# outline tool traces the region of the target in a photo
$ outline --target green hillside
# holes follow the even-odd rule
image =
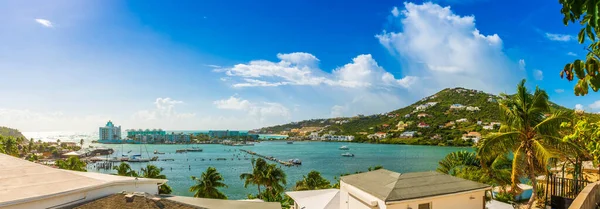
[[[322,127],[321,135],[335,132],[336,135],[355,135],[355,141],[377,143],[423,144],[434,145],[445,145],[466,146],[471,145],[470,141],[461,140],[463,134],[470,132],[477,132],[483,135],[495,131],[498,127],[489,124],[501,120],[497,101],[501,99],[499,96],[476,90],[461,88],[448,88],[406,107],[385,113],[367,116],[358,116],[346,118],[318,119],[308,120],[275,126],[262,128],[257,132],[264,133],[290,134],[290,131],[304,127]],[[383,139],[369,139],[368,135],[378,132],[386,133],[387,137]],[[404,131],[416,131],[416,136],[411,138],[400,136]],[[573,110],[552,103],[552,108],[569,111]],[[463,107],[459,108],[450,108],[455,104]],[[418,127],[419,124],[430,126],[428,127]],[[462,119],[467,122],[456,122]],[[292,137],[298,133],[291,133]],[[429,103],[435,105],[425,106]],[[600,116],[593,115],[596,119]]]
[[[0,136],[11,136],[17,138],[21,138],[25,139],[25,137],[19,130],[6,127],[0,126]]]

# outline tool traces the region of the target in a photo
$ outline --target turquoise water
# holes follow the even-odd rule
[[[336,142],[295,142],[291,144],[281,141],[258,143],[254,146],[248,146],[238,147],[213,144],[199,146],[205,150],[202,152],[175,154],[175,150],[192,147],[188,145],[102,145],[116,149],[115,157],[120,154],[122,148],[125,152],[132,150],[131,154],[139,154],[142,147],[144,157],[147,157],[146,149],[151,157],[153,150],[167,153],[158,157],[163,158],[172,158],[176,161],[161,161],[151,162],[156,166],[164,168],[163,172],[169,180],[168,184],[172,187],[175,195],[191,196],[193,194],[187,190],[194,183],[189,177],[193,175],[198,176],[210,166],[215,167],[223,176],[228,187],[221,190],[231,199],[244,199],[248,194],[257,192],[256,186],[243,187],[243,182],[239,178],[239,174],[252,171],[250,160],[244,160],[244,156],[251,157],[237,149],[244,149],[285,160],[296,158],[301,159],[303,164],[296,167],[282,167],[287,175],[287,187],[292,188],[298,180],[312,170],[317,170],[325,177],[333,182],[335,176],[345,173],[353,173],[357,171],[366,171],[369,166],[383,165],[384,168],[398,172],[411,172],[435,170],[439,160],[451,152],[461,150],[471,150],[471,148],[400,145],[365,144]],[[132,167],[139,172],[141,166],[145,166],[145,163],[131,163]],[[352,152],[356,156],[352,158],[340,156],[346,152]],[[115,171],[96,170],[91,168],[87,171],[115,173]],[[339,150],[338,148],[344,145],[348,146],[351,150]],[[227,161],[215,161],[214,158],[227,158]],[[233,155],[240,155],[241,161],[236,157],[232,160]],[[201,161],[204,157],[205,161]]]

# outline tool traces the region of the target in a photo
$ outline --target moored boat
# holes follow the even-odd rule
[[[203,149],[196,147],[193,147],[191,148],[184,149],[188,152],[202,152],[203,150]]]
[[[180,149],[175,151],[177,152],[175,153],[185,153],[188,151],[185,149]]]
[[[163,152],[158,152],[158,150],[156,150],[155,149],[154,154],[166,154]]]
[[[293,141],[288,141],[287,144],[293,144]]]
[[[350,149],[346,146],[342,146],[338,149],[343,150],[348,150]]]
[[[348,153],[343,153],[342,156],[347,157],[354,157],[354,154],[347,152]]]

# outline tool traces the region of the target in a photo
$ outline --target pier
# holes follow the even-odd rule
[[[296,159],[297,160],[286,161],[280,160],[272,156],[267,156],[251,151],[242,149],[238,149],[241,151],[249,154],[255,156],[260,157],[264,159],[279,163],[279,164],[290,167],[291,166],[296,166],[301,165],[301,161]]]

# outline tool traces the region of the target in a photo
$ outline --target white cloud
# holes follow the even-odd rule
[[[565,34],[561,34],[545,33],[546,38],[550,39],[548,40],[557,41],[566,42],[574,39],[574,37],[570,35]]]
[[[573,52],[568,52],[567,55],[572,56],[577,56],[577,54]]]
[[[215,69],[216,72],[222,72],[231,77],[239,77],[238,82],[233,84],[234,87],[268,87],[289,85],[304,86],[312,86],[323,85],[354,88],[375,86],[394,87],[400,87],[407,88],[416,82],[417,78],[413,76],[407,76],[401,79],[396,79],[395,76],[383,69],[373,58],[370,54],[364,54],[353,58],[352,62],[333,70],[333,73],[326,73],[317,67],[319,60],[314,55],[303,52],[296,52],[287,54],[278,54],[279,62],[274,62],[263,60],[257,60],[251,61],[247,64],[238,64],[230,68]]]
[[[0,124],[13,128],[17,128],[21,131],[62,131],[87,130],[91,127],[97,127],[97,124],[105,123],[108,117],[98,115],[78,116],[73,116],[65,114],[61,111],[57,111],[45,112],[26,109],[18,109],[0,108]]]
[[[344,116],[347,111],[348,111],[348,107],[347,106],[335,105],[331,108],[330,116],[335,118],[336,117],[340,117]]]
[[[394,7],[392,11],[391,12],[394,17],[398,17],[400,13],[400,12],[397,7]]]
[[[533,75],[536,80],[543,80],[543,72],[541,70],[537,69],[536,68],[533,72]]]
[[[575,106],[575,110],[583,110],[583,105],[579,104],[576,104]]]
[[[213,102],[213,103],[217,108],[222,109],[242,110],[247,109],[250,107],[250,102],[247,100],[243,100],[237,97],[233,96],[232,95],[229,99],[225,100],[218,100]]]
[[[555,89],[554,91],[557,93],[562,93],[566,90],[562,89]]]
[[[524,71],[526,66],[525,60],[523,59],[521,59],[518,61],[519,69]]]
[[[172,120],[186,118],[190,118],[195,117],[196,113],[179,113],[175,111],[175,106],[184,103],[183,101],[174,100],[168,97],[166,98],[158,98],[154,101],[155,108],[150,110],[141,110],[135,113],[133,117],[136,119],[151,121],[154,120]]]
[[[421,89],[432,89],[429,93],[443,88],[460,86],[494,92],[499,92],[516,83],[517,66],[506,57],[502,49],[502,41],[497,34],[487,35],[481,34],[475,26],[475,16],[460,16],[453,13],[449,7],[442,7],[436,4],[430,3],[419,4],[405,3],[405,8],[393,22],[397,28],[401,28],[401,32],[384,31],[376,36],[380,43],[389,50],[392,55],[396,55],[406,68],[402,70],[404,74],[415,76],[423,80]]]
[[[598,100],[593,103],[588,106],[592,109],[600,109],[600,100]]]
[[[45,27],[51,28],[54,27],[53,23],[50,21],[46,19],[35,19],[36,22],[44,26]]]
[[[214,101],[213,104],[219,109],[233,110],[240,111],[244,111],[248,113],[248,115],[254,118],[258,118],[262,122],[266,121],[273,118],[280,118],[289,119],[291,118],[291,114],[289,109],[281,104],[277,103],[269,102],[262,102],[256,103],[245,100],[235,96],[231,96],[231,97],[227,99]]]

